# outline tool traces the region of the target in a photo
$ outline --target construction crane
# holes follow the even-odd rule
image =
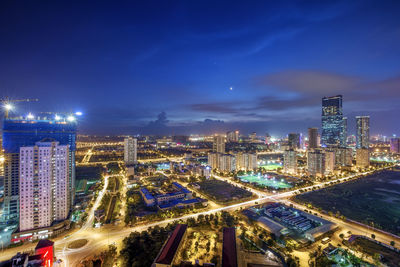
[[[13,108],[13,107],[12,103],[23,102],[36,102],[40,100],[38,99],[13,99],[5,98],[0,100],[2,103],[4,107],[5,111],[5,118],[7,119],[9,117],[9,113]]]

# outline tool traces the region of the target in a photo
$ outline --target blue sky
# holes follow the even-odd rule
[[[295,131],[305,132],[308,127],[320,126],[321,97],[340,94],[344,95],[344,112],[349,118],[349,130],[354,129],[354,115],[371,115],[371,133],[400,134],[400,127],[398,121],[400,93],[400,1],[136,1],[1,1],[0,6],[0,81],[1,95],[14,98],[33,97],[41,99],[39,103],[18,105],[20,112],[35,111],[61,111],[82,110],[85,114],[80,126],[81,132],[105,134],[136,133],[158,133],[162,134],[203,133],[239,129],[244,133],[255,131],[262,135],[266,132],[280,135]]]

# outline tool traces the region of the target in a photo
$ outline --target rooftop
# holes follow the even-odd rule
[[[155,263],[162,264],[171,264],[178,249],[179,245],[182,240],[187,228],[187,225],[183,224],[178,224],[164,246],[163,246],[162,250],[158,256],[155,261]]]
[[[235,229],[236,228],[232,227],[230,227],[232,228],[224,228],[223,231],[223,242],[222,263],[222,267],[238,267],[237,260],[236,235]]]

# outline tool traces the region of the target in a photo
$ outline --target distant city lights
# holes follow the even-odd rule
[[[76,120],[77,119],[73,116],[71,115],[67,117],[67,120],[70,122],[72,122]]]
[[[30,113],[27,115],[27,119],[34,119],[34,115],[31,113]]]
[[[79,111],[75,113],[75,115],[80,116],[82,116],[83,113]]]

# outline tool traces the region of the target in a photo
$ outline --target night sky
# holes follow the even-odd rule
[[[349,131],[354,132],[354,115],[371,115],[371,134],[400,134],[400,1],[233,1],[147,1],[128,1],[0,1],[0,96],[15,98],[40,98],[39,103],[19,104],[18,111],[22,113],[30,111],[82,111],[84,115],[80,123],[80,132],[95,134],[173,134],[206,133],[238,129],[245,133],[255,131],[259,134],[283,135],[289,132],[304,131],[309,127],[320,127],[321,97],[342,94],[344,98],[344,112],[349,118]]]

